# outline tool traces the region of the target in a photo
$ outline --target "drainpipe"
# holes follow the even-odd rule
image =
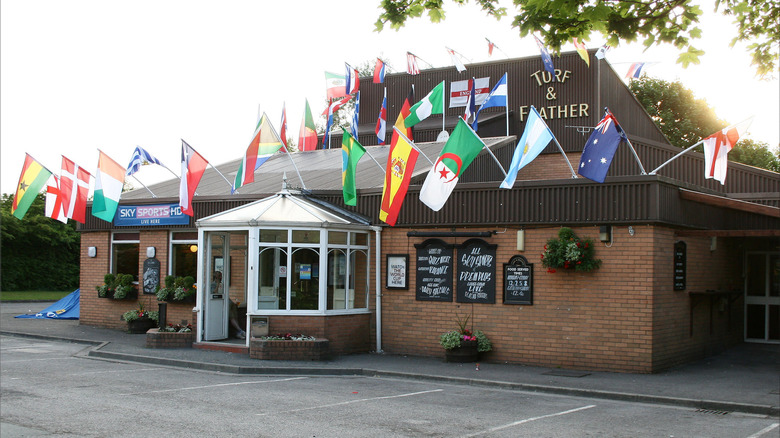
[[[381,241],[380,237],[381,231],[381,227],[375,226],[370,227],[375,231],[376,250],[375,265],[375,271],[376,321],[376,353],[383,353],[382,346],[382,317],[381,294]]]

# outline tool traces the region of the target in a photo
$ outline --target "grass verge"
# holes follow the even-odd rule
[[[72,292],[73,291],[2,291],[0,294],[0,302],[25,301],[58,301]]]

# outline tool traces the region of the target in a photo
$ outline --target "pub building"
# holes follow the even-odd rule
[[[426,70],[417,75],[387,74],[385,84],[373,84],[369,77],[361,81],[359,141],[384,168],[390,147],[377,145],[374,129],[385,86],[388,94],[388,127],[393,124],[412,86],[418,100],[444,79],[448,95],[452,82],[489,77],[486,93],[507,72],[508,108],[488,108],[480,114],[478,133],[504,169],[508,168],[532,104],[546,120],[566,156],[553,141],[534,161],[522,168],[512,189],[498,188],[505,176],[493,157],[484,149],[469,166],[443,208],[437,213],[419,201],[419,191],[432,163],[420,155],[396,225],[391,227],[378,219],[385,173],[367,156],[357,166],[357,207],[345,206],[342,195],[340,133],[334,133],[330,149],[274,155],[255,173],[255,182],[241,187],[235,195],[220,174],[208,167],[193,199],[195,217],[183,216],[178,208],[179,180],[173,179],[122,194],[119,211],[112,224],[89,215],[81,230],[81,324],[124,329],[121,314],[137,306],[137,302],[99,298],[95,290],[106,273],[130,273],[139,279],[138,300],[149,310],[158,309],[154,288],[167,275],[196,277],[197,297],[194,303],[167,303],[166,321],[195,326],[195,347],[248,352],[254,335],[292,332],[328,339],[330,352],[336,355],[377,351],[392,354],[445,357],[438,336],[456,327],[456,318],[470,316],[469,326],[484,331],[494,346],[481,361],[593,370],[650,373],[716,353],[742,342],[780,343],[780,174],[730,161],[725,185],[704,177],[704,154],[690,152],[651,173],[682,150],[671,146],[611,66],[590,53],[590,67],[574,51],[555,58],[556,75],[546,74],[539,56],[473,64],[462,74],[451,67]],[[573,175],[567,161],[576,167],[590,132],[602,117],[605,106],[616,116],[637,154],[624,142],[619,147],[603,184]],[[563,226],[593,243],[601,267],[590,272],[543,268],[540,255]],[[413,140],[425,156],[434,162],[441,150],[442,117],[435,114],[414,127]],[[234,178],[246,145],[235,145],[234,160],[216,166],[229,179]],[[230,300],[237,304],[239,324],[247,330],[247,339],[235,339],[229,320]],[[451,132],[465,108],[451,106],[447,95],[444,127]]]

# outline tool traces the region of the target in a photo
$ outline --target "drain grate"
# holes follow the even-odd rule
[[[697,409],[695,412],[699,413],[703,413],[707,414],[724,416],[725,415],[729,414],[729,412],[727,411],[716,410],[708,409]]]

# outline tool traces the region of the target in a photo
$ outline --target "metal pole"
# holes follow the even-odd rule
[[[562,154],[572,174],[572,178],[578,178],[569,160],[563,149],[556,138],[553,135],[553,140],[554,140],[558,148]]]
[[[645,175],[647,174],[641,162],[635,149],[630,141],[626,135],[626,141],[635,159],[639,165],[641,170],[641,175]]]

